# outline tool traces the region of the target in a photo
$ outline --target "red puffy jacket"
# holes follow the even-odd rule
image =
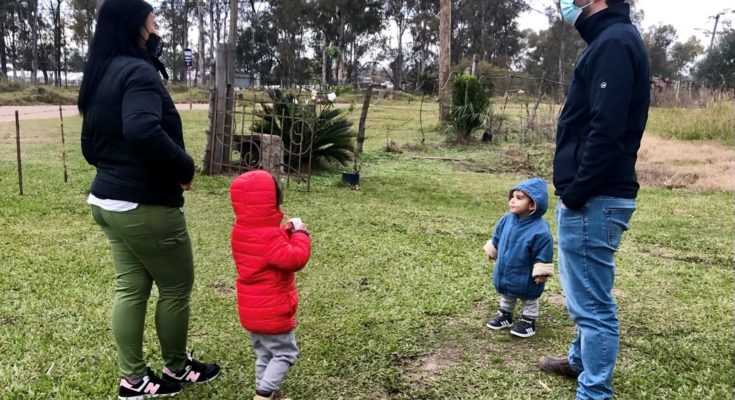
[[[232,231],[231,244],[233,256],[238,272],[236,283],[239,315],[242,326],[248,331],[263,334],[285,334],[296,326],[295,314],[298,306],[298,294],[294,279],[295,272],[303,268],[309,260],[311,244],[308,234],[302,231],[291,232],[286,226],[279,226],[284,216],[277,205],[275,183],[272,175],[264,171],[251,171],[236,178],[229,189],[232,205],[236,218]]]

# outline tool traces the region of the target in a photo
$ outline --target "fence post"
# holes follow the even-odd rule
[[[365,94],[364,101],[360,118],[359,123],[356,141],[357,143],[356,151],[358,154],[363,152],[363,144],[365,140],[365,128],[366,120],[371,99],[372,95],[372,86],[368,84],[368,88]]]
[[[61,121],[60,128],[61,132],[62,150],[62,156],[63,170],[64,182],[67,183],[68,181],[68,176],[66,159],[65,144],[64,122],[63,115],[62,106],[59,104],[60,123]]]
[[[20,134],[19,115],[17,109],[15,112],[16,136],[17,162],[18,172],[18,177],[19,193],[22,197],[23,193],[23,189],[22,168],[21,154],[20,139]]]

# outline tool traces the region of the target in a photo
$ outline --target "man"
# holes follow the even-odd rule
[[[638,150],[647,119],[650,97],[647,55],[639,33],[630,21],[630,6],[624,0],[560,0],[564,20],[574,25],[588,45],[578,61],[557,130],[557,146],[554,159],[554,184],[560,199],[557,208],[557,219],[560,275],[569,314],[577,328],[577,336],[570,346],[568,358],[543,357],[540,361],[540,369],[578,380],[576,400],[613,398],[612,375],[618,351],[619,333],[616,305],[612,292],[615,273],[614,255],[635,209],[635,200],[639,187],[635,171]]]

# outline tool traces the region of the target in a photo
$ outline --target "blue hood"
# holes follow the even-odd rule
[[[536,218],[541,218],[546,212],[548,208],[548,185],[545,180],[538,178],[530,178],[518,184],[511,189],[509,193],[509,199],[514,190],[520,190],[527,194],[532,199],[536,205],[536,211],[529,217]]]

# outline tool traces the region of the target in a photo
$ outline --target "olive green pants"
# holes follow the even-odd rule
[[[115,296],[112,311],[112,329],[118,351],[118,362],[122,377],[135,378],[145,376],[146,364],[143,353],[143,334],[147,304],[153,283],[157,285],[159,295],[155,313],[155,324],[165,366],[174,371],[183,369],[187,356],[186,347],[190,307],[190,296],[194,278],[192,249],[182,208],[174,207],[139,205],[136,209],[126,212],[111,212],[92,205],[92,216],[108,237],[115,269]]]

